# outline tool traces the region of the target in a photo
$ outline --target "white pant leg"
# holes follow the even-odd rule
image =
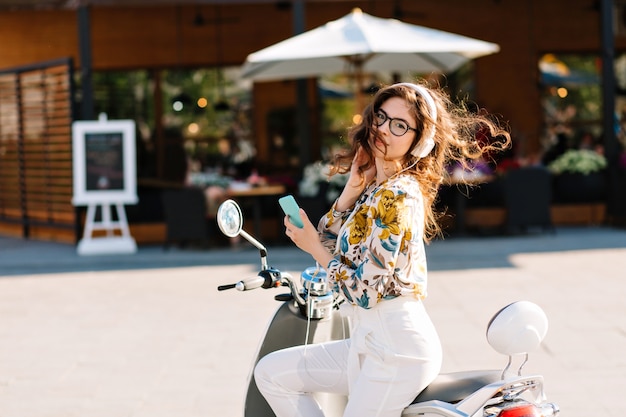
[[[412,402],[420,391],[430,383],[436,374],[429,363],[418,363],[414,361],[408,361],[402,366],[391,366],[371,356],[366,356],[361,365],[361,369],[358,377],[351,388],[349,399],[343,417],[400,417],[402,410]]]
[[[344,395],[348,395],[347,360],[350,342],[346,340],[339,340],[325,343],[294,347],[270,353],[261,359],[255,367],[254,374],[257,386],[277,417],[324,417],[323,412],[312,394],[316,392],[329,392]]]
[[[347,341],[337,341],[290,348],[268,354],[260,360],[255,369],[255,380],[260,391],[277,417],[324,417],[323,412],[311,393],[318,392],[330,392],[350,396],[343,417],[399,417],[402,411],[438,374],[441,364],[441,346],[436,332],[421,302],[398,299],[384,302],[370,310],[357,309],[358,323],[354,337]]]
[[[437,375],[441,366],[441,347],[437,333],[421,302],[408,299],[399,298],[394,300],[387,300],[369,310],[357,309],[358,322],[356,331],[352,339],[353,355],[357,355],[358,359],[356,372],[349,370],[352,379],[349,400],[343,417],[399,417],[402,411]],[[348,362],[353,367],[355,362]]]

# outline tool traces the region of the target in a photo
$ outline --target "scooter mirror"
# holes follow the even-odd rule
[[[235,237],[241,233],[243,225],[243,219],[242,212],[238,204],[234,201],[229,199],[225,201],[219,206],[217,216],[217,222],[222,233],[228,237]]]
[[[546,335],[548,328],[548,320],[544,311],[537,305],[528,301],[518,301],[508,305],[495,314],[489,323],[487,329],[487,338],[488,342],[496,351],[505,355],[512,355],[525,354],[537,348],[541,343]]]

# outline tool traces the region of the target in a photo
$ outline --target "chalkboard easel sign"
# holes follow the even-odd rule
[[[84,205],[107,202],[114,203],[133,204],[137,203],[136,182],[135,132],[135,124],[133,120],[116,120],[108,121],[102,114],[99,121],[76,121],[73,125],[73,160],[74,186],[73,205]]]
[[[135,123],[131,120],[107,120],[106,115],[101,114],[98,121],[75,121],[72,127],[73,153],[73,197],[72,201],[75,206],[87,206],[83,238],[77,247],[80,255],[118,253],[136,253],[136,245],[130,234],[123,204],[134,204],[138,202],[136,186],[136,170]],[[97,230],[104,230],[107,234],[95,238],[92,233]],[[117,220],[112,217],[111,206],[117,210]],[[97,207],[100,207],[100,220],[96,220]]]

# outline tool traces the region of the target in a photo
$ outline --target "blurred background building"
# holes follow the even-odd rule
[[[248,54],[341,17],[357,7],[372,15],[451,32],[498,44],[500,52],[473,60],[451,74],[365,73],[365,98],[381,84],[423,76],[444,85],[455,98],[468,100],[510,124],[515,146],[508,157],[510,166],[539,163],[559,147],[561,153],[574,148],[600,149],[612,167],[618,169],[623,147],[622,123],[626,104],[626,9],[622,1],[594,0],[471,0],[410,1],[395,0],[0,0],[0,232],[36,237],[75,240],[80,233],[81,215],[71,204],[71,121],[95,119],[103,112],[111,119],[133,119],[137,124],[139,207],[129,209],[132,224],[159,222],[161,213],[151,208],[158,200],[158,188],[173,183],[185,183],[190,171],[223,173],[242,180],[256,174],[295,190],[306,165],[325,159],[342,141],[355,113],[353,90],[355,81],[344,74],[317,78],[254,83],[241,77],[241,67]],[[626,211],[621,200],[603,195],[601,203],[608,204],[615,219]],[[608,187],[617,195],[623,177],[616,170]],[[606,111],[610,109],[612,118],[607,123]],[[606,62],[612,67],[607,80]]]

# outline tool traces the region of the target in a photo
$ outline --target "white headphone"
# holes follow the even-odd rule
[[[397,83],[396,86],[405,86],[410,88],[417,92],[426,102],[429,108],[431,117],[434,122],[430,128],[429,132],[425,134],[411,152],[412,155],[419,158],[423,158],[429,154],[435,145],[434,139],[436,131],[437,109],[434,101],[427,89],[419,85],[411,83]]]

